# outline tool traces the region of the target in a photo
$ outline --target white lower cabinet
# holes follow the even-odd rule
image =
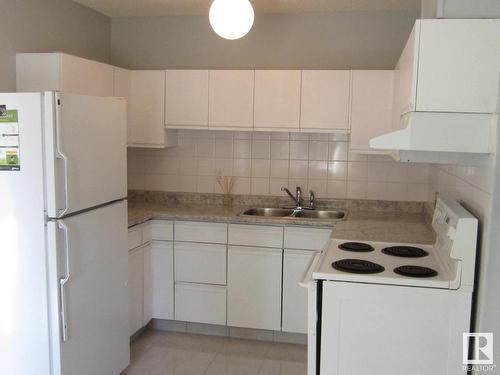
[[[273,330],[279,331],[281,327],[281,293],[282,271],[282,249],[238,246],[228,246],[228,325],[238,327]]]
[[[151,262],[150,266],[151,274],[151,317],[157,319],[174,319],[174,292],[173,247],[173,243],[169,241],[153,241],[151,249]]]
[[[143,251],[143,281],[143,320],[143,326],[145,326],[151,321],[152,317],[152,305],[153,301],[152,294],[152,257],[151,259],[152,251],[152,245],[148,244]]]
[[[307,289],[300,286],[299,284],[315,252],[313,251],[285,249],[283,263],[283,296],[282,319],[282,330],[288,332],[307,333]]]
[[[130,306],[130,335],[134,334],[153,319],[173,320],[297,333],[307,333],[307,291],[298,284],[315,252],[323,249],[331,234],[331,228],[317,228],[293,226],[285,227],[275,226],[182,221],[155,220],[129,229],[129,284]]]
[[[222,325],[226,325],[226,286],[214,285],[176,282],[175,287],[175,320]]]
[[[129,267],[128,278],[129,300],[129,332],[131,336],[143,327],[143,315],[144,275],[144,247],[139,247],[129,253],[128,260]]]

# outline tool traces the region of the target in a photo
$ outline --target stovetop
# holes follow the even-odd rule
[[[435,250],[434,246],[430,245],[392,243],[374,242],[369,241],[363,242],[355,242],[339,239],[332,239],[328,248],[322,255],[320,262],[313,275],[313,279],[368,283],[450,289],[458,289],[460,281],[457,270],[458,263],[450,258],[445,258]]]

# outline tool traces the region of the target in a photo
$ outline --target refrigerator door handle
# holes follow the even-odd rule
[[[67,213],[69,209],[68,192],[68,167],[69,159],[62,149],[61,130],[60,124],[61,120],[60,108],[61,104],[61,100],[59,96],[60,95],[56,95],[57,104],[56,117],[56,147],[57,153],[63,161],[64,165],[64,179],[65,199],[64,197],[65,203],[65,208],[60,210],[59,217],[63,216]]]
[[[63,342],[68,341],[69,337],[68,330],[67,307],[66,306],[66,285],[70,279],[70,275],[69,240],[69,230],[66,224],[61,220],[58,222],[60,230],[61,229],[64,231],[65,245],[65,276],[59,280],[60,288],[60,298],[61,304],[60,309],[62,332],[62,338]]]

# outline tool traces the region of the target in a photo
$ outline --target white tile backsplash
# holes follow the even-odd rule
[[[349,153],[348,134],[326,134],[208,131],[182,130],[179,134],[179,146],[166,149],[128,149],[129,188],[134,189],[213,193],[220,193],[220,188],[216,182],[216,175],[237,176],[237,181],[234,188],[234,194],[282,195],[281,186],[293,189],[300,185],[306,197],[309,190],[313,190],[317,197],[424,201],[430,198],[430,179],[436,176],[429,164],[396,163],[386,156]],[[487,168],[463,168],[452,171],[460,174],[462,182],[473,181],[483,187],[488,186],[492,178]],[[452,167],[444,167],[439,177],[445,186]]]
[[[290,144],[290,159],[295,160],[308,160],[309,142],[304,140],[298,141],[291,141]]]

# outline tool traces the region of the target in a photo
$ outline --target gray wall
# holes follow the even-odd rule
[[[403,48],[415,20],[419,15],[419,10],[399,12],[368,12],[364,11],[328,13],[274,14],[257,14],[254,26],[248,35],[237,41],[227,41],[220,38],[212,31],[206,16],[180,16],[158,17],[116,18],[112,20],[112,48],[111,59],[114,64],[133,69],[192,68],[389,68],[393,68]]]
[[[15,52],[45,52],[60,51],[105,62],[109,61],[111,24],[110,18],[68,0],[0,0],[0,92],[15,91]]]

